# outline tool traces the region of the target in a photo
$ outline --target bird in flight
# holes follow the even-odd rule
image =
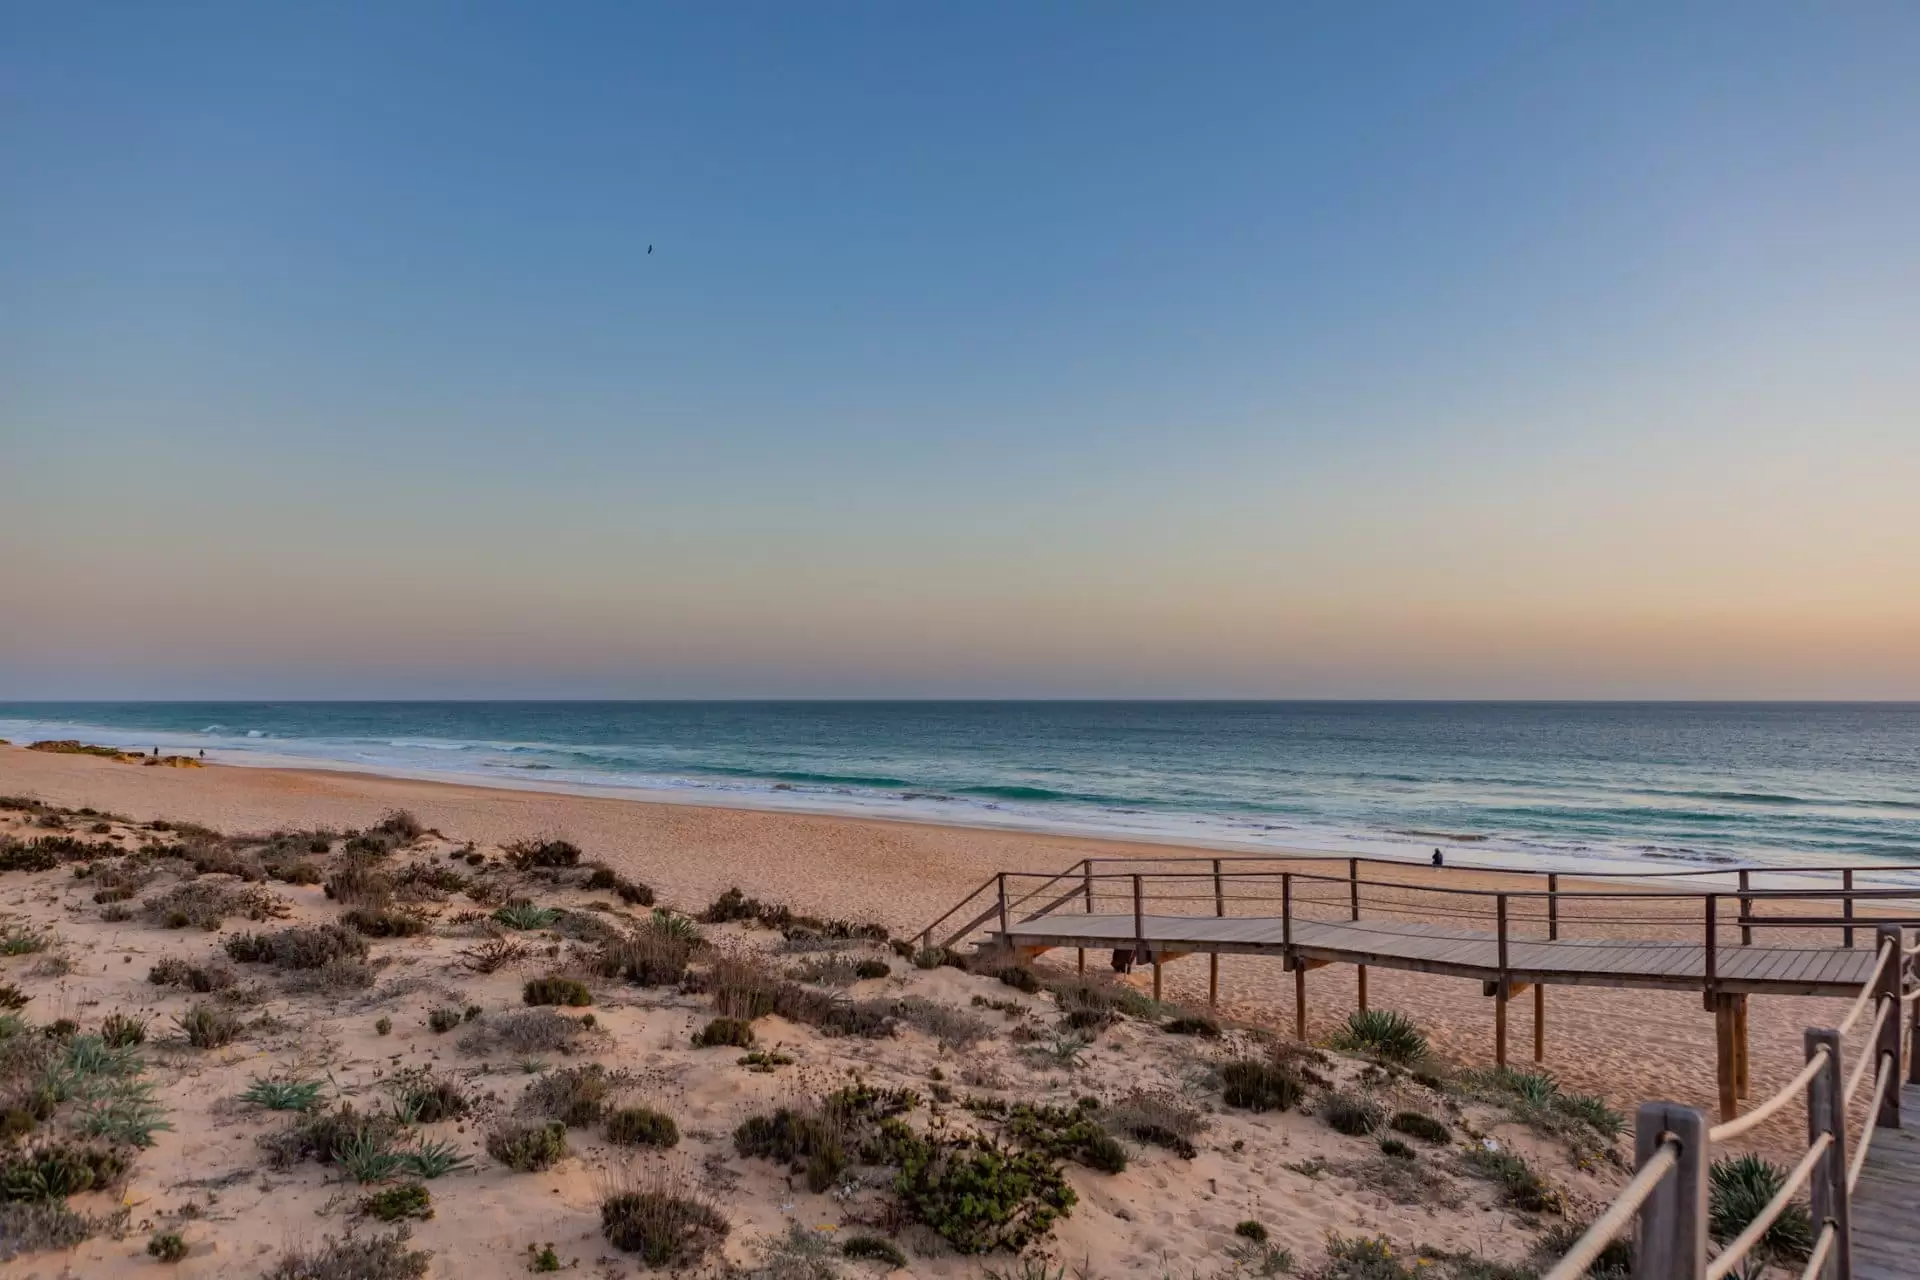
[[[650,255],[653,251],[653,247],[650,243],[647,250],[647,254]]]

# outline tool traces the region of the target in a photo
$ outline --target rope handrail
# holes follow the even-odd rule
[[[1822,1275],[1826,1260],[1837,1238],[1837,1224],[1830,1219],[1825,1222],[1810,1254],[1808,1262],[1800,1276],[1800,1280],[1811,1280]]]
[[[1833,1134],[1824,1131],[1813,1142],[1777,1192],[1748,1224],[1708,1265],[1705,1272],[1706,1280],[1722,1280],[1769,1230],[1810,1175],[1815,1164],[1833,1142]]]
[[[1808,1059],[1801,1072],[1783,1086],[1765,1102],[1734,1119],[1713,1127],[1709,1132],[1710,1140],[1716,1144],[1732,1140],[1757,1127],[1792,1102],[1823,1067],[1830,1051],[1827,1045],[1821,1044]]]
[[[1861,991],[1849,1008],[1847,1015],[1838,1025],[1837,1030],[1842,1037],[1847,1035],[1873,996],[1881,970],[1888,961],[1893,944],[1889,941],[1882,944],[1874,967],[1864,982]]]
[[[1881,1054],[1874,1095],[1869,1105],[1867,1118],[1863,1123],[1861,1134],[1849,1164],[1847,1175],[1847,1188],[1850,1195],[1858,1181],[1873,1137],[1877,1128],[1879,1110],[1892,1077],[1897,1074],[1896,1054]]]
[[[1875,1054],[1863,1053],[1850,1073],[1842,1095],[1843,1101],[1850,1104],[1868,1068],[1875,1065]],[[1884,1025],[1889,1009],[1893,1007],[1893,1001],[1883,1000],[1879,1002],[1875,1021],[1866,1038],[1870,1042],[1877,1043],[1880,1031]]]
[[[1662,1180],[1678,1163],[1681,1142],[1667,1134],[1656,1151],[1566,1254],[1541,1280],[1579,1280],[1609,1243],[1624,1229]]]
[[[1743,870],[1753,874],[1805,874],[1860,871],[1876,874],[1891,871],[1920,871],[1920,863],[1826,864],[1783,867],[1756,865],[1665,870],[1608,871],[1599,869],[1558,872],[1584,879],[1662,879],[1734,874]],[[1369,864],[1410,867],[1428,866],[1424,859],[1388,858],[1375,855],[1350,855],[1328,852],[1314,854],[1294,853],[1149,856],[1145,857],[1093,856],[1087,860],[1094,863],[1179,862],[1240,862],[1257,861],[1289,863],[1356,861]],[[1461,868],[1481,873],[1536,877],[1551,873],[1527,868],[1473,866]]]

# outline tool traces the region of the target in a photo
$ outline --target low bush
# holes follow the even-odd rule
[[[426,917],[413,910],[399,911],[388,909],[360,908],[345,913],[341,919],[348,927],[365,936],[375,938],[392,938],[416,936],[427,932],[430,922]]]
[[[486,1135],[485,1146],[490,1156],[518,1172],[542,1171],[551,1167],[569,1154],[565,1136],[565,1125],[558,1122],[539,1124],[508,1122],[495,1127]]]
[[[1412,1147],[1400,1139],[1388,1137],[1378,1138],[1378,1146],[1382,1154],[1395,1159],[1412,1160],[1417,1157]]]
[[[100,1036],[108,1046],[118,1048],[141,1044],[146,1040],[148,1021],[143,1017],[116,1012],[103,1019]]]
[[[188,1255],[189,1249],[182,1236],[176,1232],[156,1232],[149,1239],[146,1249],[148,1254],[163,1263],[175,1263],[181,1261]]]
[[[1290,1109],[1299,1102],[1304,1093],[1302,1082],[1279,1066],[1254,1059],[1238,1059],[1224,1064],[1219,1071],[1223,1100],[1229,1106],[1258,1112]]]
[[[237,916],[256,921],[284,918],[291,912],[291,903],[257,885],[236,886],[210,881],[193,881],[179,885],[142,903],[141,912],[152,922],[171,929],[198,928],[211,932],[218,929],[228,916]]]
[[[1019,1253],[1049,1233],[1056,1219],[1070,1212],[1078,1198],[1054,1161],[1037,1151],[1010,1151],[979,1137],[959,1137],[924,1143],[909,1151],[893,1187],[908,1211],[962,1253],[975,1254],[1001,1249]]]
[[[1391,1010],[1354,1010],[1331,1043],[1343,1051],[1364,1053],[1384,1060],[1402,1064],[1411,1064],[1424,1058],[1428,1050],[1427,1040],[1417,1024],[1405,1015]]]
[[[1167,1034],[1188,1035],[1211,1039],[1220,1037],[1221,1031],[1218,1023],[1211,1018],[1201,1015],[1184,1015],[1172,1019],[1162,1025],[1161,1030]]]
[[[546,1005],[576,1007],[592,1005],[592,995],[586,984],[577,980],[556,975],[526,981],[523,987],[523,1002],[528,1005]]]
[[[629,905],[651,907],[656,901],[655,893],[649,886],[626,879],[603,864],[592,864],[594,870],[583,886],[588,890],[609,890],[613,892]]]
[[[640,986],[663,986],[677,984],[684,979],[700,939],[684,931],[650,919],[621,936],[602,943],[594,961],[595,970],[607,978],[620,978]]]
[[[1101,1109],[1101,1122],[1109,1131],[1170,1150],[1182,1159],[1194,1159],[1198,1152],[1192,1140],[1207,1128],[1208,1121],[1202,1113],[1171,1093],[1135,1090]]]
[[[241,933],[228,939],[224,946],[230,957],[242,963],[263,963],[290,970],[317,970],[336,960],[364,958],[369,947],[363,938],[333,923],[310,927],[293,927],[271,934]]]
[[[630,1107],[617,1109],[607,1114],[605,1125],[605,1135],[609,1141],[620,1145],[668,1148],[675,1146],[679,1140],[679,1130],[671,1117],[647,1107]]]
[[[524,931],[546,929],[560,917],[558,909],[539,906],[530,902],[519,901],[504,905],[495,910],[491,918],[497,922],[514,929]]]
[[[282,1255],[277,1265],[263,1275],[262,1280],[421,1280],[428,1275],[431,1253],[408,1249],[409,1235],[404,1224],[395,1234],[382,1236],[358,1237],[350,1234],[344,1239],[326,1238],[322,1246],[314,1251],[291,1250]]]
[[[1451,1142],[1452,1133],[1446,1124],[1426,1114],[1412,1111],[1400,1111],[1391,1118],[1390,1125],[1393,1129],[1426,1142],[1439,1145]]]
[[[492,937],[459,953],[463,966],[476,973],[489,974],[516,965],[527,958],[531,953],[525,944],[508,937]]]
[[[657,1188],[611,1194],[601,1202],[602,1235],[615,1248],[638,1255],[648,1267],[691,1268],[727,1235],[730,1228],[725,1218],[706,1201]]]
[[[434,1216],[429,1189],[422,1184],[409,1182],[390,1187],[363,1198],[358,1205],[361,1213],[385,1222],[394,1222],[408,1219],[427,1220]]]
[[[247,1089],[241,1095],[242,1100],[273,1110],[305,1112],[312,1110],[318,1103],[322,1085],[320,1081],[268,1079],[255,1078]]]
[[[380,865],[378,857],[360,853],[349,853],[332,875],[324,881],[324,892],[328,898],[350,906],[361,906],[376,910],[384,907],[393,899],[394,881]]]
[[[891,976],[892,970],[886,961],[876,958],[870,958],[859,961],[855,966],[855,978],[861,980],[883,979]]]
[[[456,1081],[436,1073],[429,1068],[416,1068],[396,1073],[383,1083],[393,1096],[392,1115],[402,1124],[432,1124],[465,1118],[474,1111],[475,1101],[466,1088]]]
[[[501,1050],[522,1054],[571,1050],[588,1030],[583,1020],[568,1018],[547,1007],[510,1012],[486,1017],[460,1040],[460,1049],[470,1053],[485,1053]]]
[[[1018,965],[1001,968],[995,975],[1001,983],[1027,993],[1036,994],[1043,989],[1039,980],[1030,969]]]
[[[614,1078],[600,1064],[587,1064],[582,1066],[562,1069],[543,1076],[530,1085],[521,1098],[520,1109],[569,1127],[585,1127],[598,1121],[614,1086]]]
[[[1384,1120],[1383,1110],[1378,1103],[1369,1098],[1335,1092],[1327,1095],[1321,1107],[1322,1117],[1330,1127],[1347,1136],[1363,1136],[1372,1134]]]
[[[1550,1187],[1523,1158],[1513,1153],[1477,1145],[1466,1148],[1462,1155],[1463,1166],[1470,1172],[1501,1185],[1508,1203],[1526,1212],[1560,1214],[1564,1212],[1564,1199],[1560,1192]]]
[[[0,1198],[10,1202],[30,1202],[60,1199],[92,1190],[104,1189],[118,1182],[127,1172],[127,1161],[110,1149],[79,1144],[56,1143],[5,1156],[0,1162]]]
[[[693,1037],[695,1047],[709,1047],[728,1046],[744,1048],[751,1047],[754,1042],[754,1032],[750,1022],[733,1018],[720,1017],[710,1020],[704,1028]]]
[[[849,1259],[885,1262],[892,1268],[905,1268],[908,1264],[908,1258],[900,1248],[890,1241],[879,1237],[859,1235],[848,1238],[841,1246],[841,1254]]]
[[[1266,1243],[1269,1238],[1269,1232],[1264,1225],[1255,1220],[1244,1220],[1234,1226],[1234,1234],[1242,1238],[1255,1243]]]
[[[437,1034],[443,1034],[460,1026],[464,1020],[462,1010],[449,1006],[441,1006],[430,1010],[428,1017],[429,1030]]]
[[[743,1156],[766,1158],[786,1163],[797,1172],[805,1171],[809,1190],[820,1193],[830,1188],[847,1165],[847,1156],[840,1125],[816,1111],[781,1108],[771,1115],[752,1116],[735,1129],[733,1136],[736,1150]]]
[[[175,1022],[192,1047],[203,1049],[222,1047],[234,1041],[242,1028],[239,1018],[230,1012],[205,1005],[194,1005],[184,1014],[176,1017]]]
[[[165,957],[149,968],[148,981],[155,985],[182,987],[200,994],[208,994],[231,988],[237,981],[237,976],[231,968],[221,964],[193,965],[176,957]]]
[[[1008,1112],[1005,1127],[1006,1136],[1025,1150],[1042,1152],[1057,1159],[1069,1159],[1104,1173],[1117,1174],[1127,1167],[1126,1151],[1087,1109],[1043,1105],[1017,1104]]]
[[[564,869],[578,866],[583,853],[579,847],[564,839],[554,836],[542,836],[514,840],[501,846],[503,855],[518,870],[525,871],[537,869]]]

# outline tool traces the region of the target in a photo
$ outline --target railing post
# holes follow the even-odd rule
[[[1854,888],[1854,871],[1849,868],[1842,871],[1843,883],[1843,890],[1850,896]],[[1855,914],[1853,897],[1849,896],[1843,899],[1843,918],[1850,922]],[[1843,945],[1851,950],[1855,944],[1853,927],[1845,927],[1843,931]]]
[[[1636,1113],[1636,1169],[1653,1159],[1669,1135],[1679,1143],[1678,1163],[1656,1186],[1643,1205],[1637,1218],[1632,1280],[1703,1280],[1707,1266],[1709,1125],[1703,1112],[1671,1102],[1644,1102]]]
[[[1915,1000],[1912,1018],[1909,1042],[1907,1081],[1910,1083],[1920,1084],[1920,1000]],[[1903,989],[1906,976],[1910,976],[1906,957],[1902,954],[1899,958],[1901,962],[1899,966],[1903,974]]]
[[[1509,980],[1508,975],[1508,902],[1506,893],[1496,895],[1497,925],[1497,967],[1495,1036],[1496,1040],[1496,1065],[1504,1068],[1507,1062]]]
[[[1009,909],[1005,871],[997,874],[998,906],[1000,929],[1004,940],[1010,932]]]
[[[1852,1277],[1850,1211],[1847,1181],[1846,1130],[1846,1103],[1843,1088],[1840,1033],[1830,1028],[1808,1028],[1804,1034],[1805,1051],[1809,1061],[1824,1045],[1828,1051],[1825,1066],[1809,1081],[1807,1103],[1809,1143],[1830,1132],[1833,1141],[1822,1158],[1815,1163],[1810,1184],[1811,1218],[1816,1233],[1829,1220],[1835,1225],[1835,1242],[1819,1280],[1848,1280]]]
[[[1876,1060],[1865,1083],[1871,1084],[1880,1069],[1881,1059],[1890,1055],[1892,1059],[1892,1075],[1878,1114],[1877,1125],[1897,1129],[1901,1127],[1900,1103],[1901,1033],[1900,1026],[1902,983],[1902,955],[1903,929],[1897,925],[1882,925],[1877,928],[1876,953],[1890,943],[1893,950],[1879,973],[1876,985],[1876,1004],[1891,1001],[1891,1006],[1872,1051]]]
[[[1559,873],[1548,873],[1548,936],[1550,940],[1558,940],[1558,903],[1557,898]]]
[[[1738,873],[1739,889],[1742,895],[1739,900],[1741,941],[1741,946],[1750,946],[1752,941],[1752,928],[1748,922],[1752,915],[1752,900],[1747,894],[1750,887],[1750,871],[1742,868]]]
[[[1093,915],[1092,858],[1083,858],[1081,865],[1084,887],[1084,903],[1086,914]],[[1086,949],[1082,947],[1076,949],[1076,970],[1080,975],[1085,973]]]
[[[1707,894],[1704,899],[1705,943],[1704,970],[1706,995],[1713,996],[1717,984],[1717,895]]]

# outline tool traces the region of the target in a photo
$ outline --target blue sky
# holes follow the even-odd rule
[[[1920,11],[1905,5],[407,6],[12,6],[0,19],[0,446],[0,594],[21,608],[0,637],[0,696],[659,695],[1920,696],[1920,241]]]

